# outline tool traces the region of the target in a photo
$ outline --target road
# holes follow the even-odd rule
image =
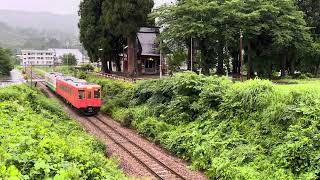
[[[0,79],[0,88],[2,87],[6,87],[12,85],[21,84],[26,82],[23,77],[23,76],[20,71],[19,71],[15,69],[10,72],[10,76],[6,78]]]

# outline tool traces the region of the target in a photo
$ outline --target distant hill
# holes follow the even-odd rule
[[[28,39],[24,34],[20,33],[15,29],[1,22],[0,23],[0,46],[7,48],[12,48],[19,47],[23,46],[23,45],[27,40]]]
[[[78,48],[80,44],[78,38],[78,36],[71,34],[64,33],[59,31],[47,30],[37,31],[39,30],[31,29],[13,28],[2,22],[0,22],[0,47],[8,48],[14,50],[18,50],[22,48],[29,49],[36,49],[57,48],[61,48],[66,47],[66,43],[69,42],[69,47]]]
[[[35,29],[41,31],[59,31],[64,33],[73,34],[77,34],[78,32],[78,28],[77,23],[78,25],[79,17],[76,15],[62,15],[54,14],[47,12],[28,12],[12,10],[0,10],[0,22],[3,22],[8,25],[12,27],[32,29]]]

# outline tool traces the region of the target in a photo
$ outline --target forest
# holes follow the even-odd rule
[[[111,62],[120,63],[118,55],[137,32],[139,27],[154,25],[161,27],[161,32],[157,42],[166,55],[177,57],[187,57],[185,61],[191,71],[191,62],[194,63],[192,71],[201,71],[202,75],[216,74],[221,75],[232,74],[236,76],[240,74],[241,68],[250,79],[256,76],[266,78],[283,77],[287,75],[294,76],[303,73],[316,76],[319,72],[320,58],[320,42],[319,38],[320,30],[320,5],[317,1],[309,0],[261,0],[257,1],[237,0],[179,0],[174,4],[166,5],[153,10],[153,0],[139,0],[135,3],[124,1],[82,1],[79,13],[81,17],[79,25],[80,29],[80,39],[92,60],[96,61],[101,58],[104,65],[104,71],[110,71],[107,64]],[[180,62],[182,61],[178,58],[172,62]],[[243,66],[241,66],[241,57],[243,57]],[[99,48],[104,50],[100,53]]]

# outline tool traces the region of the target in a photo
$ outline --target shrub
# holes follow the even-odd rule
[[[68,118],[58,103],[46,99],[40,92],[23,85],[0,89],[0,179],[122,179],[126,177],[119,171],[116,163],[112,160],[105,158],[105,145],[85,133],[80,125]]]
[[[308,87],[288,86],[275,86],[271,82],[257,79],[244,82],[233,83],[226,78],[212,77],[207,77],[190,73],[180,73],[173,77],[159,80],[149,80],[137,83],[129,88],[120,89],[116,81],[107,82],[109,91],[106,95],[107,104],[113,117],[122,120],[127,116],[132,126],[149,139],[159,142],[167,149],[186,160],[190,161],[193,168],[205,171],[209,178],[214,179],[318,179],[320,175],[319,163],[320,151],[320,120],[320,94],[317,86],[313,89]]]
[[[125,113],[122,122],[121,120],[121,125],[125,127],[130,127],[134,117],[133,113],[130,111],[129,111]]]
[[[270,81],[260,80],[250,80],[243,83],[236,83],[228,90],[220,107],[222,112],[229,113],[227,116],[243,116],[250,115],[250,113],[254,113],[258,111],[261,111],[267,107],[270,103],[273,96],[274,91],[273,86]]]
[[[80,70],[83,71],[93,71],[94,70],[94,66],[90,64],[83,64],[82,66],[81,64]]]
[[[149,139],[157,140],[158,135],[162,132],[169,129],[169,127],[166,123],[157,121],[157,119],[153,117],[148,117],[146,120],[139,124],[137,128],[139,132],[140,133],[146,137],[151,138]]]
[[[87,77],[87,73],[84,71],[80,71],[78,74],[78,78],[82,79],[86,79]]]

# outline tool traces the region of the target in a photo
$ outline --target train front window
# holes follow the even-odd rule
[[[100,98],[101,97],[100,93],[101,95],[101,91],[102,90],[98,89],[94,91],[94,98]]]
[[[85,91],[83,90],[79,90],[79,99],[85,99]]]

